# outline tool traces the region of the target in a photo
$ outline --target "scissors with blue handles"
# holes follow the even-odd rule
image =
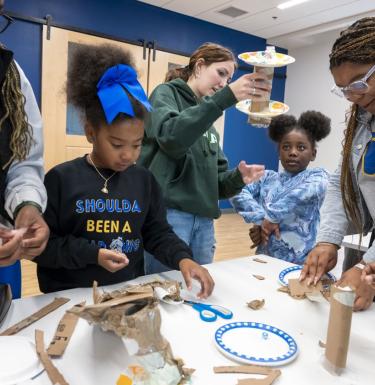
[[[192,306],[192,308],[198,311],[202,320],[206,322],[212,322],[216,320],[218,316],[225,319],[231,319],[233,316],[233,312],[228,309],[224,307],[216,305],[212,305],[195,302],[187,300],[183,300],[185,301],[182,303]]]

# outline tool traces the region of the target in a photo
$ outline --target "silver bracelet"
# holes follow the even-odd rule
[[[366,265],[362,263],[356,263],[358,264],[354,265],[354,267],[359,269],[362,270],[366,267]]]

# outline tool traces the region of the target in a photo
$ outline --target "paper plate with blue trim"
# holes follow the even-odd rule
[[[295,278],[299,278],[301,270],[302,270],[302,266],[298,265],[294,266],[292,266],[285,269],[280,272],[278,278],[279,283],[283,286],[288,286],[288,280],[291,279]],[[323,278],[328,279],[334,282],[336,281],[336,277],[332,274],[328,272],[323,277]]]
[[[224,355],[233,360],[247,364],[252,364],[266,366],[278,366],[286,364],[294,360],[298,354],[298,348],[295,340],[287,333],[276,327],[262,323],[254,322],[233,322],[222,326],[215,332],[215,341],[218,348]]]

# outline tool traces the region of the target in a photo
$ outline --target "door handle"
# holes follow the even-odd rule
[[[147,52],[147,44],[145,40],[143,39],[139,39],[138,41],[142,44],[143,48],[143,60],[146,60]]]
[[[154,39],[151,43],[151,48],[153,52],[152,53],[152,61],[154,61],[155,63],[156,57],[156,42]]]

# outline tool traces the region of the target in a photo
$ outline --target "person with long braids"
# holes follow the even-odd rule
[[[330,56],[330,69],[336,85],[332,91],[352,102],[350,115],[347,120],[347,126],[343,143],[342,160],[338,169],[331,177],[325,200],[321,212],[321,223],[317,238],[317,244],[307,257],[300,279],[315,284],[322,276],[326,272],[332,269],[337,263],[337,250],[350,227],[360,234],[365,234],[373,228],[375,216],[375,37],[375,17],[367,17],[359,20],[342,32],[334,44]],[[375,262],[375,245],[372,245],[363,256],[361,262],[344,272],[339,282],[342,285],[350,285],[356,289],[356,297],[354,305],[354,310],[363,310],[369,307],[373,300],[375,290],[361,278],[362,271],[366,265]]]
[[[47,201],[46,191],[44,185],[42,126],[41,116],[30,84],[22,70],[13,58],[13,53],[1,45],[0,53],[0,198],[0,283],[11,283],[13,298],[18,298],[21,294],[21,273],[19,260],[23,258],[32,259],[41,253],[47,243],[49,232],[48,228],[41,214],[45,209]],[[0,21],[5,23],[0,29],[2,33],[10,23],[10,18],[3,13],[4,0],[0,0]],[[7,227],[14,226],[16,231],[5,230],[4,225]]]
[[[261,100],[269,93],[270,85],[265,74],[258,72],[244,75],[231,83],[232,77],[237,65],[234,55],[228,48],[212,43],[204,43],[190,57],[187,67],[170,70],[166,76],[166,82],[160,85],[151,93],[150,100],[153,108],[145,128],[145,137],[139,163],[150,169],[161,186],[168,210],[167,217],[175,232],[192,248],[194,260],[201,264],[212,263],[215,249],[214,227],[213,220],[221,215],[218,205],[219,199],[229,198],[240,192],[245,185],[260,178],[264,172],[264,166],[256,165],[248,165],[242,160],[234,170],[229,170],[228,161],[220,146],[219,135],[214,126],[215,121],[222,115],[224,110],[232,106],[238,101],[246,99]],[[147,274],[164,271],[168,269],[146,253],[145,258],[145,270]]]
[[[81,111],[86,137],[93,146],[91,154],[57,165],[46,174],[45,183],[48,194],[48,201],[45,218],[52,232],[46,248],[42,254],[36,258],[38,279],[41,291],[48,292],[79,287],[90,287],[95,280],[101,286],[130,280],[144,274],[144,250],[149,251],[170,268],[180,270],[190,290],[192,279],[198,280],[201,287],[198,297],[206,298],[213,290],[214,282],[206,269],[192,260],[192,253],[188,246],[175,234],[166,219],[166,212],[160,188],[150,171],[135,164],[140,153],[144,130],[144,120],[147,115],[150,105],[134,69],[134,59],[130,52],[113,45],[106,44],[96,46],[80,45],[72,55],[67,77],[67,100]]]

